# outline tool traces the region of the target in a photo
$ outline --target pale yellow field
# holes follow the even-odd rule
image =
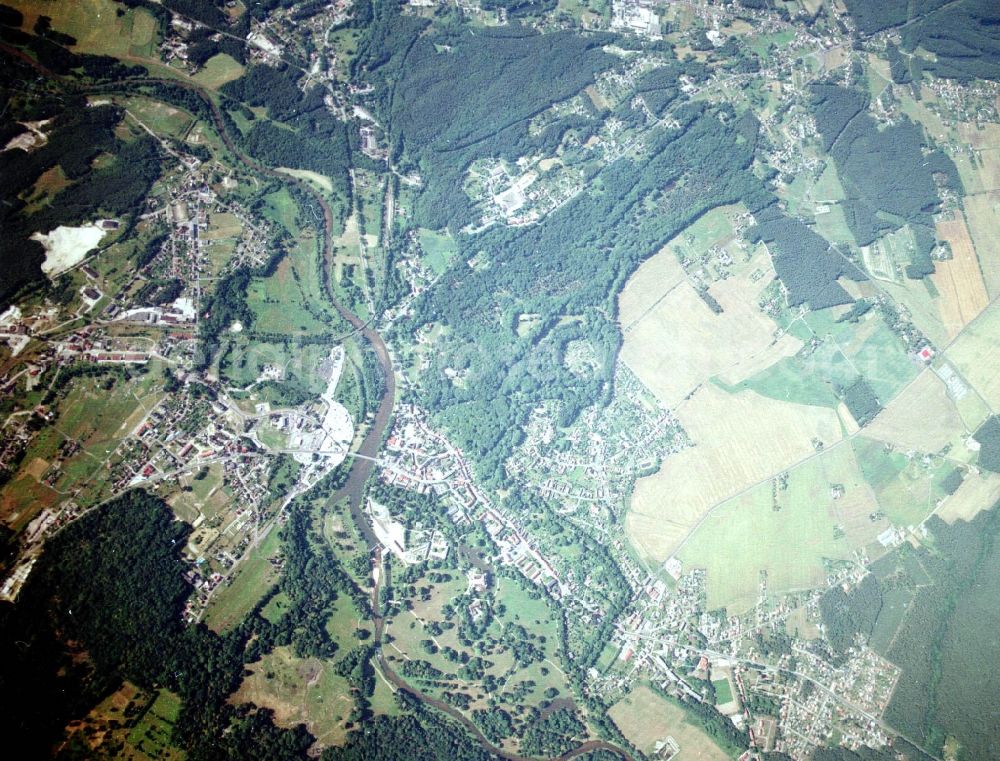
[[[949,242],[953,253],[953,259],[936,263],[936,271],[931,277],[940,294],[939,305],[942,321],[950,339],[954,338],[966,324],[986,308],[989,300],[970,235],[963,218],[959,212],[952,221],[939,221],[936,226],[938,237]]]
[[[828,446],[843,437],[837,412],[824,408],[792,404],[766,398],[751,391],[729,394],[713,385],[705,385],[676,410],[678,419],[696,446],[669,457],[657,473],[637,481],[626,518],[626,532],[643,557],[659,562],[665,561],[706,512],[714,506],[815,453],[814,438]]]
[[[644,686],[639,686],[612,707],[608,713],[621,732],[644,753],[651,754],[657,743],[671,736],[680,748],[675,758],[679,761],[725,761],[728,757],[703,730],[687,721],[683,710],[664,699]]]
[[[947,393],[945,385],[931,369],[925,369],[921,375],[885,408],[881,411],[865,430],[865,435],[871,438],[890,443],[907,450],[914,450],[924,453],[936,453],[949,443],[955,443],[963,438],[966,428],[957,409]]]
[[[629,330],[635,322],[654,306],[658,300],[678,284],[685,280],[685,272],[668,245],[659,252],[643,263],[629,280],[619,297],[619,320],[624,332]]]
[[[952,346],[947,350],[947,357],[952,361],[968,382],[972,384],[994,411],[1000,408],[1000,303],[994,303],[972,323],[968,325]]]
[[[946,499],[936,514],[948,523],[952,523],[957,519],[969,521],[981,510],[990,508],[1000,500],[1000,475],[987,472],[979,474],[969,473],[957,491]]]
[[[987,290],[994,297],[1000,294],[1000,192],[991,192],[965,197],[964,202],[968,224],[978,255],[978,262],[981,267]]]
[[[333,193],[333,188],[332,182],[329,177],[310,170],[306,170],[283,167],[277,167],[278,171],[308,182],[317,186],[328,193]]]
[[[766,255],[762,253],[745,266],[740,275],[712,284],[708,290],[723,308],[722,314],[714,314],[689,282],[680,282],[659,299],[649,281],[670,266],[656,263],[656,259],[674,256],[668,251],[663,251],[641,269],[628,283],[627,314],[634,321],[626,322],[626,308],[622,307],[622,324],[627,325],[621,358],[664,403],[673,406],[714,375],[719,375],[728,383],[736,383],[784,357],[795,353],[801,345],[797,339],[786,335],[774,343],[775,323],[757,307],[758,296],[773,277]],[[756,271],[766,272],[756,283],[750,283],[750,274]]]

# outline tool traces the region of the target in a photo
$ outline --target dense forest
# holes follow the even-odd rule
[[[824,625],[826,637],[835,653],[842,654],[854,645],[857,635],[861,635],[866,639],[871,636],[874,626],[882,607],[882,597],[881,586],[875,575],[868,573],[861,582],[847,592],[840,586],[831,587],[820,599],[820,611]]]
[[[1000,625],[1000,613],[995,603],[1000,583],[1000,511],[996,506],[968,522],[959,520],[950,526],[934,516],[927,523],[934,541],[932,547],[919,550],[915,557],[932,582],[917,587],[915,599],[898,630],[886,655],[903,669],[885,718],[895,727],[940,755],[947,735],[959,741],[959,759],[995,758],[995,697],[1000,687],[1000,643],[994,635]]]
[[[917,247],[905,272],[910,278],[919,279],[935,271],[931,256],[935,244],[933,215],[940,207],[935,175],[961,196],[962,185],[956,169],[949,158],[939,150],[924,151],[923,132],[919,126],[905,118],[895,125],[880,129],[878,123],[866,110],[867,96],[855,90],[832,84],[812,85],[812,108],[824,147],[833,157],[847,197],[843,204],[848,224],[859,247],[869,245],[882,235],[909,224]],[[871,166],[879,165],[883,171],[871,172]]]
[[[979,443],[980,447],[978,462],[981,468],[1000,474],[1000,416],[994,414],[974,434],[975,441]]]
[[[1000,7],[992,0],[882,0],[878,3],[867,0],[844,0],[861,34],[869,35],[900,26],[904,48],[909,51],[926,50],[933,57],[921,57],[921,65],[936,76],[966,81],[976,78],[1000,79]]]
[[[440,34],[416,38],[405,54],[405,67],[399,84],[391,86],[390,122],[397,151],[404,149],[408,158],[418,164],[427,183],[416,210],[422,224],[435,229],[450,225],[454,230],[474,221],[470,205],[462,189],[465,170],[475,158],[499,155],[514,158],[532,151],[528,130],[528,118],[575,94],[592,82],[595,74],[610,67],[615,60],[601,49],[608,40],[605,35],[582,36],[568,32],[542,34],[515,26]]]

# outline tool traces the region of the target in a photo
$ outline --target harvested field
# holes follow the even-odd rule
[[[644,753],[650,754],[655,750],[657,743],[672,737],[680,751],[673,758],[677,761],[724,761],[727,756],[700,727],[688,722],[683,709],[661,697],[645,686],[639,686],[611,708],[608,713],[620,731]]]
[[[968,226],[978,255],[978,261],[988,293],[992,298],[1000,294],[1000,191],[965,197],[964,202]]]
[[[816,453],[814,442],[819,440],[828,446],[842,438],[839,417],[833,409],[785,403],[746,390],[732,395],[712,385],[705,385],[677,409],[677,417],[696,446],[669,457],[657,473],[637,481],[626,520],[626,531],[641,555],[656,562],[662,562],[670,556],[708,510],[763,480]]]
[[[940,294],[939,307],[942,321],[950,338],[954,338],[965,326],[990,303],[969,232],[963,217],[959,212],[953,220],[938,222],[936,226],[938,237],[948,242],[953,253],[953,259],[936,263],[936,272],[930,277]]]
[[[890,443],[905,450],[914,450],[925,453],[936,453],[946,445],[961,439],[965,431],[965,426],[954,404],[947,394],[946,386],[931,369],[926,369],[919,377],[874,418],[866,429],[866,435],[871,438]]]
[[[955,342],[946,352],[947,356],[965,378],[994,410],[1000,409],[1000,338],[1000,302],[993,304],[972,323],[967,326]]]
[[[936,514],[949,524],[959,519],[969,521],[982,510],[992,507],[1000,498],[1000,475],[988,472],[976,473],[968,473],[959,489],[952,495],[946,498]]]
[[[629,330],[635,323],[655,306],[667,293],[684,280],[686,276],[679,262],[667,245],[663,249],[643,263],[629,280],[619,297],[619,319],[623,330]]]
[[[674,273],[671,265],[657,263],[657,259],[674,256],[666,249],[644,265],[630,281],[622,298],[622,323],[626,328],[621,358],[665,404],[674,405],[714,375],[720,375],[726,383],[737,383],[784,357],[794,354],[801,346],[798,340],[787,334],[774,342],[775,323],[757,307],[758,296],[771,280],[773,273],[765,257],[759,256],[746,265],[741,275],[711,284],[709,291],[723,309],[721,314],[714,313],[688,281],[680,282],[657,298],[651,279]],[[756,282],[751,282],[752,273],[759,273]]]

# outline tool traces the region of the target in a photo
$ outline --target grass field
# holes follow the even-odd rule
[[[195,74],[193,78],[196,82],[211,89],[215,89],[242,76],[245,68],[229,55],[224,53],[219,53],[208,60],[199,72]]]
[[[612,707],[607,713],[624,735],[644,753],[649,754],[655,750],[657,743],[672,737],[679,747],[679,753],[673,757],[677,761],[724,761],[728,757],[701,728],[689,722],[683,710],[644,686],[639,686]]]
[[[213,631],[221,632],[237,625],[277,580],[278,574],[269,561],[279,550],[281,542],[277,528],[273,528],[257,548],[251,551],[248,557],[239,565],[231,582],[214,593],[205,614],[205,622]]]
[[[151,57],[155,54],[156,32],[156,21],[148,11],[140,8],[127,9],[124,15],[120,17],[115,12],[123,7],[112,0],[75,0],[71,2],[52,3],[35,0],[9,0],[8,4],[23,12],[25,19],[24,28],[30,30],[34,25],[39,15],[48,15],[52,20],[52,28],[75,37],[77,41],[74,52],[103,54],[121,58],[130,56],[141,57]]]
[[[723,705],[734,700],[734,696],[731,684],[728,678],[713,680],[712,682],[716,695],[716,705]]]
[[[872,494],[862,478],[850,447],[838,446],[790,471],[785,489],[770,480],[721,505],[701,524],[677,555],[687,567],[706,568],[708,608],[726,607],[731,615],[745,611],[757,601],[760,572],[766,571],[769,591],[779,593],[811,588],[821,583],[825,577],[824,559],[848,559],[853,549],[871,541],[879,529],[867,519],[874,508]],[[835,484],[843,485],[843,495],[836,500],[830,488]]]
[[[945,385],[929,367],[881,412],[876,417],[866,428],[866,436],[893,444],[905,450],[910,449],[925,453],[936,453],[949,444],[960,446],[965,433],[965,426],[955,405],[948,395]]]
[[[637,481],[625,522],[628,535],[642,557],[659,562],[666,560],[677,545],[707,510],[815,453],[815,442],[820,441],[828,446],[842,438],[840,422],[835,410],[789,404],[766,398],[750,391],[729,394],[709,384],[701,388],[675,412],[695,446],[667,458],[658,473]]]
[[[878,505],[893,524],[903,527],[920,524],[935,508],[938,501],[946,495],[940,482],[955,468],[955,463],[939,458],[925,458],[919,455],[909,457],[904,451],[887,449],[885,443],[859,436],[851,441],[866,480],[874,491]]]
[[[1000,364],[1000,342],[997,338],[1000,334],[1000,302],[995,302],[972,323],[968,325],[952,346],[947,350],[946,355],[966,379],[982,396],[987,403],[995,410],[1000,409],[1000,372],[996,372]]]
[[[963,217],[958,212],[953,220],[939,221],[936,226],[938,237],[949,243],[953,254],[953,259],[936,263],[936,271],[931,278],[940,295],[939,306],[942,321],[950,338],[954,338],[962,328],[987,307],[989,300],[971,237]]]
[[[296,178],[301,179],[306,181],[316,189],[330,195],[333,191],[333,185],[330,177],[310,170],[298,169],[283,167],[278,167],[278,171],[282,172]]]
[[[126,106],[131,114],[158,135],[179,139],[186,135],[194,119],[188,112],[159,101],[147,98],[133,97],[126,102]]]
[[[947,522],[952,523],[956,520],[971,521],[976,514],[982,510],[991,508],[1000,498],[1000,475],[984,471],[978,474],[968,473],[959,489],[952,495],[947,497],[936,514]]]
[[[436,275],[443,273],[457,253],[457,244],[448,232],[439,233],[422,227],[419,232],[420,244],[424,254],[424,264]]]
[[[290,727],[303,722],[321,747],[341,743],[347,732],[346,722],[353,707],[348,681],[334,672],[331,663],[314,658],[301,659],[294,656],[289,647],[279,647],[259,661],[248,666],[250,673],[232,698],[233,703],[249,702],[274,711],[274,720],[279,726]]]

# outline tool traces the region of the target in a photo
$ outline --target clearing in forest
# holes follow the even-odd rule
[[[273,710],[275,724],[290,728],[302,722],[316,738],[320,747],[341,743],[348,732],[346,725],[354,705],[350,697],[350,686],[346,679],[336,674],[332,663],[315,658],[297,659],[288,647],[278,647],[260,661],[247,667],[249,674],[233,697],[233,702],[248,703]]]

